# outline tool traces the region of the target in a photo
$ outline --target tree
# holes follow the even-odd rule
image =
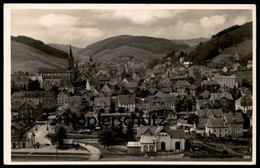
[[[181,100],[181,98],[179,95],[175,101],[175,111],[178,112],[182,111],[184,102],[182,98]]]
[[[128,141],[130,141],[134,140],[134,132],[132,123],[129,123],[128,127],[127,125],[126,137]]]
[[[126,111],[124,107],[119,107],[118,110],[119,113],[125,113]]]
[[[111,107],[109,111],[109,113],[115,113],[116,111],[115,107]]]
[[[191,111],[192,109],[192,100],[188,99],[185,99],[184,104],[185,110],[187,111]]]
[[[190,124],[197,124],[198,122],[198,116],[194,114],[192,114],[188,116],[188,118],[187,123]]]
[[[136,106],[135,108],[135,112],[138,113],[139,111],[139,110]]]
[[[78,121],[78,117],[77,117],[76,113],[73,113],[72,118],[72,122],[74,130],[76,130],[77,125]]]
[[[99,111],[99,113],[104,113],[105,111],[102,107]]]
[[[139,116],[142,117],[144,114],[143,110],[140,110],[139,112]]]
[[[115,145],[116,137],[116,133],[111,130],[112,129],[107,127],[105,128],[100,132],[98,138],[99,136],[99,141],[104,147],[104,148],[108,149],[109,146],[114,145]]]
[[[57,94],[59,93],[59,90],[57,86],[53,86],[50,90],[50,91],[55,93],[55,97],[57,98]]]
[[[189,77],[188,80],[188,81],[190,84],[194,84],[195,81],[193,77]]]
[[[122,123],[119,127],[118,125],[118,130],[117,134],[118,132],[118,137],[122,138],[126,136],[125,135],[123,132],[123,127]]]
[[[39,90],[43,90],[40,86],[40,84],[38,80],[32,81],[31,79],[28,86],[28,91],[34,91]]]
[[[250,89],[252,92],[252,82],[248,81],[247,79],[243,79],[241,85],[241,87],[246,87]]]
[[[58,148],[61,149],[64,147],[63,139],[67,138],[66,137],[66,129],[64,127],[60,126],[61,127],[57,127],[55,130],[55,133],[54,134],[50,134],[50,137],[53,144],[57,144],[58,141]]]

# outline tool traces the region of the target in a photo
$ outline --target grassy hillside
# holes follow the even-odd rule
[[[51,55],[55,57],[62,58],[67,58],[68,56],[68,52],[65,52],[55,48],[49,46],[43,43],[42,41],[34,39],[29,37],[23,36],[16,36],[18,37],[11,36],[11,40],[19,42],[25,44],[34,48],[41,51],[46,54]]]
[[[11,71],[12,73],[16,71],[33,72],[33,73],[37,72],[40,68],[58,68],[67,66],[67,60],[65,59],[54,57],[36,49],[32,47],[16,41],[12,40],[11,41]]]
[[[137,49],[141,49],[140,51],[146,50],[147,51],[154,54],[165,54],[174,50],[177,51],[190,47],[188,45],[184,44],[178,44],[174,43],[170,40],[160,38],[156,38],[143,36],[135,36],[121,35],[123,36],[118,36],[109,38],[95,43],[88,46],[86,48],[79,51],[80,57],[92,56],[94,59],[98,58],[98,55],[106,50],[110,50],[110,54],[113,49],[117,49],[113,51],[118,52],[117,48],[119,48],[123,46],[128,46],[128,55],[132,55],[136,54]],[[132,54],[132,51],[129,49],[135,49]],[[141,55],[143,53],[141,53],[137,55]]]
[[[213,35],[211,39],[209,41],[197,46],[186,58],[186,60],[189,60],[195,62],[195,64],[200,64],[205,65],[206,61],[212,59],[222,53],[226,55],[225,50],[233,46],[237,46],[247,40],[253,39],[252,38],[252,22],[250,22],[240,26],[233,26],[220,32],[215,35]],[[248,50],[251,50],[249,46]]]
[[[234,56],[235,53],[239,53],[238,54],[241,58],[245,57],[250,53],[252,53],[252,39],[247,39],[242,42],[236,45],[231,46],[227,48],[222,52],[211,60],[213,61],[211,62],[220,63],[226,60],[226,58],[231,57],[229,56]]]

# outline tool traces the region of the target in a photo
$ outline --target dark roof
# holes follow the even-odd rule
[[[150,131],[151,135],[155,135],[155,136],[159,134],[161,132],[165,132],[171,136],[171,138],[185,138],[185,135],[183,130],[173,130],[169,128],[160,126],[143,126],[139,127],[139,128],[137,132],[137,137],[139,137],[143,134],[148,131],[149,133]]]
[[[137,135],[135,136],[139,137],[143,134],[148,131],[153,135],[156,133],[156,130],[161,130],[162,128],[163,127],[155,126],[140,126],[138,130],[137,131]]]
[[[213,105],[211,100],[197,100],[197,105],[198,103],[199,107],[203,107],[207,104],[209,104],[212,108]]]
[[[209,115],[212,115],[216,118],[222,118],[223,114],[223,112],[222,108],[218,108],[220,109],[208,109],[208,110],[207,116],[209,117]]]
[[[184,87],[182,86],[186,87],[190,87],[191,85],[188,81],[182,80],[178,80],[175,84],[175,86],[180,87]]]
[[[64,68],[65,69],[61,68],[53,69],[46,68],[42,68],[37,72],[40,73],[63,73],[68,72],[68,70]]]
[[[170,79],[175,80],[183,80],[188,78],[188,75],[180,75],[178,76],[174,76]]]
[[[235,113],[229,112],[231,113],[225,113],[224,115],[225,117],[223,118],[225,118],[227,123],[244,123],[244,120],[241,112],[237,112]]]
[[[133,96],[129,95],[119,95],[118,98],[118,102],[119,100],[120,104],[135,104],[135,98]]]
[[[16,123],[12,123],[11,127],[13,127],[17,129],[18,130],[22,129],[22,126],[20,124]]]
[[[206,126],[210,128],[225,128],[228,126],[225,126],[224,121],[223,122],[222,118],[212,118],[208,119]]]
[[[210,92],[206,90],[207,91],[204,91],[201,95],[204,99],[208,99],[210,96]]]
[[[45,97],[54,96],[54,93],[49,91],[21,91],[19,92],[14,92],[12,96],[14,98],[19,98],[30,97],[27,95],[31,95],[33,97]],[[38,94],[37,96],[35,95]]]
[[[220,100],[222,98],[226,98],[228,100],[233,100],[233,98],[231,94],[226,92],[222,93],[212,93],[210,99],[211,100]]]
[[[28,104],[29,105],[35,109],[38,107],[30,100],[26,101],[23,101],[17,109],[18,109],[24,105],[24,104]]]
[[[103,75],[99,75],[97,78],[98,82],[100,80],[108,81],[108,79],[105,75],[101,74]]]
[[[67,79],[67,77],[65,76],[43,76],[44,81],[46,79],[62,79],[60,80],[64,79]]]
[[[172,138],[185,138],[185,135],[184,130],[174,130],[167,128],[169,129],[165,129],[165,132],[169,134],[171,137]]]
[[[62,92],[63,93],[67,95],[69,95],[69,93],[66,89],[62,89],[58,94],[59,96]]]

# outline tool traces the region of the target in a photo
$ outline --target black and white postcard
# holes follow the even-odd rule
[[[4,164],[142,164],[219,164],[256,165],[256,5],[186,4],[72,4],[4,4]]]

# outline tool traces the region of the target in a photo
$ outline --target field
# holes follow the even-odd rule
[[[251,52],[252,52],[252,40],[248,39],[247,39],[241,43],[237,45],[232,46],[225,49],[223,52],[212,59],[212,62],[219,63],[229,60],[227,58],[231,56],[234,56],[236,52],[237,54],[238,52],[238,55],[242,57],[245,56]],[[233,62],[228,62],[231,63]]]
[[[30,72],[34,73],[38,71],[40,67],[41,68],[57,68],[68,65],[66,59],[63,59],[51,56],[40,51],[27,45],[15,41],[11,41],[11,69],[12,73],[16,71]]]

